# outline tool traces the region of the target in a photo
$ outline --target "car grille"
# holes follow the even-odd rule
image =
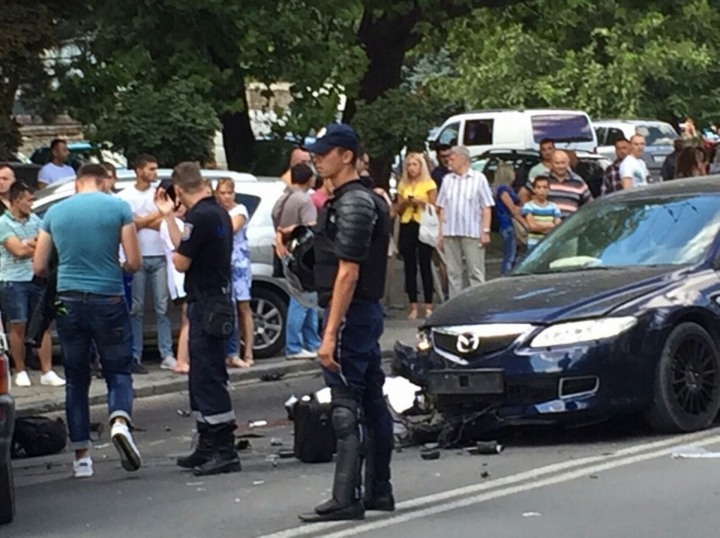
[[[433,343],[436,350],[445,352],[463,358],[480,357],[492,354],[503,350],[511,346],[519,335],[509,335],[496,337],[478,338],[479,345],[476,349],[472,349],[466,344],[458,343],[458,339],[464,335],[458,335],[443,333],[437,331],[433,333]],[[460,351],[464,349],[467,351]]]

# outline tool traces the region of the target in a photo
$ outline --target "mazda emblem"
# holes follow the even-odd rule
[[[471,333],[467,333],[458,336],[456,343],[456,348],[458,352],[465,354],[477,351],[481,345],[481,341],[479,337],[475,334]]]

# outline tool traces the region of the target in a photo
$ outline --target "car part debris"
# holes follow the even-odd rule
[[[255,428],[265,427],[268,425],[268,421],[264,420],[258,420],[254,421],[249,421],[248,426],[248,427],[252,429]]]
[[[503,451],[504,447],[496,441],[478,441],[475,446],[478,450],[479,454],[488,455],[495,455],[499,454]]]
[[[672,459],[716,459],[720,458],[720,452],[711,452],[702,447],[696,446],[686,446],[684,447],[680,447],[672,453]]]
[[[432,450],[423,450],[420,454],[422,459],[428,461],[432,460],[436,460],[440,458],[440,451],[439,449],[436,449]]]
[[[278,452],[277,454],[280,459],[287,459],[294,458],[295,454],[294,450],[290,449],[284,449],[279,451]]]
[[[250,449],[252,446],[249,440],[250,439],[239,439],[236,444],[236,450],[240,451]]]
[[[281,380],[285,376],[285,372],[279,371],[269,372],[261,376],[260,379],[263,382],[275,382]]]

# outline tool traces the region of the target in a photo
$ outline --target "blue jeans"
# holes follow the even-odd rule
[[[286,355],[293,355],[299,353],[304,349],[314,352],[318,350],[321,343],[318,332],[318,317],[317,310],[313,308],[307,308],[291,296],[289,303],[287,313],[286,342]]]
[[[59,296],[68,313],[58,313],[56,320],[58,333],[61,345],[66,378],[66,414],[72,450],[91,448],[88,392],[91,379],[90,365],[92,360],[91,348],[93,341],[97,347],[108,392],[108,408],[110,421],[121,416],[130,422],[133,402],[133,388],[130,370],[132,362],[130,325],[127,306],[123,297],[102,296],[75,292],[60,292]]]
[[[168,316],[169,292],[168,286],[166,260],[165,256],[149,256],[143,258],[142,267],[138,272],[133,275],[132,284],[132,306],[130,315],[131,319],[133,339],[133,357],[136,362],[141,362],[143,349],[143,320],[147,282],[149,280],[151,284],[157,323],[158,346],[162,358],[174,356],[173,345],[170,320]]]
[[[232,333],[228,339],[225,345],[226,357],[231,358],[239,357],[240,350],[239,333],[238,323],[239,321],[236,314],[235,324],[234,324]]]
[[[385,375],[382,368],[382,361],[379,341],[384,329],[384,315],[382,307],[379,302],[351,303],[337,338],[335,360],[340,366],[340,372],[323,371],[326,384],[334,391],[339,389],[350,396],[362,410],[363,419],[360,423],[360,429],[369,429],[369,437],[374,441],[369,445],[372,453],[367,456],[374,462],[373,484],[365,484],[375,496],[391,493],[390,476],[390,466],[393,444],[393,422],[383,394]],[[366,437],[362,431],[361,439]]]
[[[11,324],[14,323],[27,323],[32,315],[37,305],[42,298],[44,288],[30,281],[3,281],[2,286],[3,304],[4,312]]]
[[[501,269],[501,275],[505,275],[513,268],[517,253],[517,247],[515,233],[515,231],[511,224],[509,227],[500,229],[500,234],[503,240],[502,248],[503,255]]]

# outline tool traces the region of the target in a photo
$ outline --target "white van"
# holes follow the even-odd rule
[[[539,149],[539,142],[546,138],[554,140],[559,148],[594,152],[597,147],[597,138],[589,117],[585,112],[572,110],[539,109],[535,110],[490,110],[469,112],[454,116],[445,121],[432,144],[433,148],[439,144],[462,145],[468,148],[472,156],[477,156],[491,149]]]

